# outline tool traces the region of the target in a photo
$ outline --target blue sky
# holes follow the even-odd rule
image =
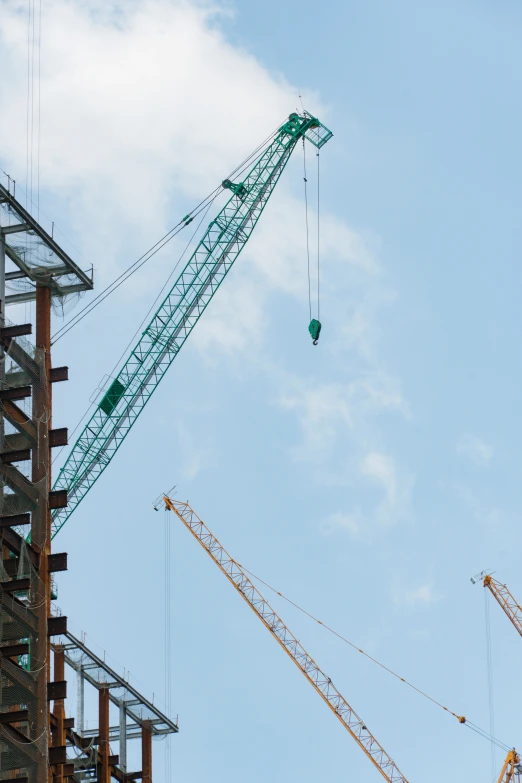
[[[70,571],[60,579],[60,603],[72,626],[127,668],[146,693],[163,693],[164,518],[150,504],[173,483],[239,561],[454,711],[489,729],[483,590],[470,584],[469,576],[489,567],[520,596],[518,524],[522,503],[520,487],[519,346],[521,136],[522,12],[517,3],[376,2],[197,4],[139,0],[109,7],[95,1],[45,0],[42,33],[40,205],[95,267],[98,290],[148,248],[259,143],[302,99],[336,134],[321,155],[323,333],[317,349],[309,341],[301,164],[299,150],[240,260],[113,463],[55,541],[69,555]],[[379,780],[379,775],[186,531],[174,525],[172,546],[172,701],[181,732],[173,741],[174,778],[191,783],[227,780]],[[411,781],[492,780],[490,746],[450,717],[385,674],[284,603],[273,604]],[[111,370],[183,248],[181,241],[167,249],[55,347],[54,364],[69,364],[72,381],[55,391],[55,426],[74,427],[103,376]],[[0,165],[23,184],[26,174],[26,3],[3,2],[1,102],[11,120],[0,128]],[[499,609],[492,606],[495,733],[507,744],[522,745],[516,682],[521,642]],[[163,748],[155,754],[162,781]]]

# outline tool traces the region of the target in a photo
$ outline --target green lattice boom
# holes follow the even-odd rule
[[[214,295],[247,242],[298,141],[304,137],[320,149],[333,134],[314,117],[305,112],[301,115],[293,113],[279,129],[273,140],[260,155],[243,181],[235,184],[225,180],[223,186],[233,191],[230,199],[210,224],[174,285],[154,315],[74,445],[58,475],[53,489],[66,489],[68,493],[68,507],[54,511],[52,525],[52,536],[56,535],[108,465]]]

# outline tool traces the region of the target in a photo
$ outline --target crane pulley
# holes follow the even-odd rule
[[[125,438],[250,237],[298,141],[306,139],[320,150],[334,134],[317,119],[304,110],[302,114],[293,113],[278,129],[258,157],[242,182],[223,181],[222,188],[231,191],[231,197],[208,227],[182,272],[141,335],[79,436],[60,471],[54,485],[54,490],[67,490],[69,506],[53,511],[52,536],[55,536],[108,465]]]
[[[194,511],[188,503],[175,500],[165,495],[163,499],[165,507],[176,515],[210,556],[231,583],[329,707],[388,783],[409,783],[392,759],[372,734],[365,723],[356,713],[333,684],[331,680],[319,667],[269,604],[249,578],[239,563],[233,559]]]

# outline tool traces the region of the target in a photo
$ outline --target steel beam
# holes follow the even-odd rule
[[[16,213],[18,213],[23,222],[27,224],[31,230],[35,232],[40,238],[67,267],[71,274],[75,274],[84,284],[84,289],[90,290],[93,286],[92,280],[87,275],[65,252],[54,240],[32,217],[12,195],[8,191],[3,185],[0,185],[0,197],[9,203]]]
[[[13,234],[14,233],[25,232],[31,230],[31,226],[26,223],[20,223],[7,226],[2,226],[0,230],[5,235]]]

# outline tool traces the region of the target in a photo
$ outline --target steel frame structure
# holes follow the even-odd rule
[[[50,638],[66,629],[67,618],[52,618],[51,613],[51,573],[67,568],[67,554],[51,554],[51,509],[67,505],[66,493],[51,491],[51,448],[67,444],[67,429],[52,429],[52,383],[68,379],[67,367],[51,368],[51,297],[64,294],[59,282],[63,276],[76,279],[76,290],[88,288],[92,284],[67,255],[6,189],[0,186],[0,471],[2,490],[0,497],[0,535],[2,547],[2,566],[0,570],[1,616],[0,629],[0,663],[2,694],[0,713],[0,735],[1,741],[0,774],[35,783],[63,783],[66,767],[66,748],[51,731],[54,718],[49,709],[49,700],[65,697],[66,681],[50,682]],[[32,324],[8,324],[5,306],[20,301],[6,296],[6,280],[28,277],[31,283],[25,300],[34,297],[36,304],[36,330],[34,347],[23,337],[32,333]],[[23,259],[17,251],[13,237],[26,236],[26,246]],[[5,270],[9,259],[18,267],[13,273]],[[17,531],[27,529],[31,530],[28,542]],[[6,372],[7,356],[15,369]],[[20,401],[30,400],[30,406],[20,407]],[[24,471],[20,464],[30,465]]]
[[[139,780],[152,783],[152,738],[178,733],[177,719],[173,721],[141,694],[83,642],[67,631],[53,647],[55,658],[55,673],[58,658],[58,676],[62,675],[63,670],[60,658],[76,674],[77,700],[76,720],[64,718],[64,739],[69,749],[74,749],[75,757],[69,755],[68,763],[74,767],[70,780],[79,783],[86,779],[107,782],[112,778],[123,783]],[[87,729],[85,719],[85,683],[98,690],[99,706],[98,727]],[[131,740],[141,740],[142,770],[128,770],[127,743]],[[109,723],[109,707],[111,703],[117,708],[119,720],[115,726]],[[116,756],[107,750],[111,743],[119,743],[119,752]],[[55,703],[54,713],[60,712]]]

